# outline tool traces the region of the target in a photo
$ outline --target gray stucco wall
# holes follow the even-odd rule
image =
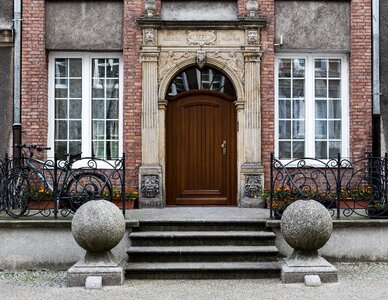
[[[53,50],[122,50],[123,1],[122,1],[46,1],[46,48]]]
[[[388,1],[380,1],[380,71],[381,97],[380,99],[381,103],[382,133],[382,154],[384,155],[385,152],[387,152],[388,138]]]
[[[300,1],[278,0],[275,2],[276,42],[279,42],[281,36],[283,36],[283,44],[282,49],[329,50],[327,51],[350,50],[350,1]]]
[[[0,158],[3,158],[5,153],[10,151],[12,127],[12,121],[13,112],[12,114],[13,102],[13,74],[12,70],[13,60],[13,47],[0,47],[0,125]]]
[[[11,0],[0,0],[0,28],[9,28],[12,26],[13,12],[13,1]]]
[[[214,1],[184,1],[170,0],[162,1],[162,8],[161,12],[163,20],[236,20],[238,14],[237,5],[237,1],[232,0]]]

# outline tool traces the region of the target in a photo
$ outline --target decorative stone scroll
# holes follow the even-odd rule
[[[262,185],[260,176],[247,176],[245,181],[245,185],[244,192],[245,196],[251,198],[257,198],[262,192]]]
[[[142,196],[146,198],[155,198],[159,193],[159,176],[157,175],[145,175],[142,177],[141,184],[141,188]]]
[[[187,31],[187,41],[189,45],[198,45],[202,46],[207,45],[214,45],[217,37],[215,31],[213,30],[211,31]]]

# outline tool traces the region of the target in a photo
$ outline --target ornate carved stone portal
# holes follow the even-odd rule
[[[179,21],[179,26],[173,21],[165,22],[156,17],[145,17],[137,20],[143,31],[143,42],[141,53],[143,74],[142,91],[142,165],[139,172],[140,190],[140,207],[163,207],[166,201],[165,196],[165,159],[166,155],[165,134],[166,111],[168,104],[166,97],[170,83],[179,72],[186,68],[196,66],[200,69],[207,66],[217,69],[225,75],[233,84],[237,97],[236,103],[237,117],[237,173],[238,205],[242,207],[257,206],[261,204],[251,195],[261,189],[263,180],[263,168],[261,162],[261,135],[260,68],[261,53],[260,40],[260,28],[266,25],[264,21],[256,17],[220,23],[202,22],[189,22]]]

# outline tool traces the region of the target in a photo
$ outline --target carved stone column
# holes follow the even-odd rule
[[[142,71],[142,162],[139,171],[139,197],[140,195],[139,204],[140,208],[147,208],[164,207],[162,188],[162,169],[159,163],[158,130],[158,60],[159,53],[157,48],[154,44],[156,43],[156,33],[154,29],[146,29],[143,33],[143,50],[141,51]]]
[[[245,62],[245,80],[244,85],[245,91],[244,96],[245,100],[244,113],[244,163],[241,168],[240,185],[240,207],[258,207],[262,206],[262,199],[261,194],[264,170],[261,164],[261,112],[260,89],[260,65],[261,53],[257,47],[247,47],[244,52]],[[254,30],[247,30],[247,44],[252,45],[257,44],[258,33]]]

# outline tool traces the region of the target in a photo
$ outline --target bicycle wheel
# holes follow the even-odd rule
[[[5,210],[8,215],[12,217],[19,217],[24,215],[28,208],[28,202],[30,194],[30,185],[27,173],[22,169],[14,170],[7,179],[4,188],[4,195],[6,199],[5,204],[6,205]]]
[[[112,188],[105,175],[96,173],[91,173],[87,172],[85,173],[81,173],[74,176],[71,179],[68,183],[65,189],[65,195],[60,195],[61,203],[64,208],[68,208],[74,212],[83,204],[91,200],[104,199],[108,200],[112,199]]]

